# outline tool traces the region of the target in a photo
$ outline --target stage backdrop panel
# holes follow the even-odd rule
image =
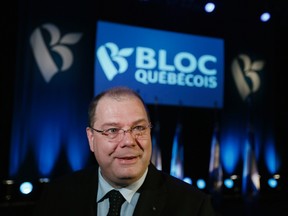
[[[67,8],[67,2],[52,1],[39,3],[35,1],[24,1],[19,4],[20,12],[17,58],[17,65],[14,100],[13,123],[11,135],[10,176],[14,178],[48,177],[58,173],[62,174],[70,170],[75,170],[85,167],[89,158],[89,148],[86,136],[87,112],[89,102],[93,95],[93,56],[94,32],[88,23],[95,25],[94,20],[85,15],[83,10],[75,5],[71,5]],[[27,9],[26,4],[32,6]],[[79,12],[76,18],[75,11]],[[51,15],[52,10],[54,15]]]
[[[165,31],[158,29],[154,29],[108,22],[98,21],[96,40],[95,61],[96,65],[95,70],[95,94],[109,87],[116,85],[126,85],[138,91],[143,97],[146,103],[150,104],[154,104],[156,100],[161,105],[165,105],[201,107],[217,107],[221,108],[223,104],[224,78],[224,39]]]

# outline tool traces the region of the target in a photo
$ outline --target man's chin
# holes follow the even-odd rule
[[[119,182],[118,185],[119,183],[122,187],[125,186],[129,185],[133,183],[138,180],[141,176],[140,177],[137,175],[131,175],[131,173],[127,174],[124,174],[118,175],[117,181]]]

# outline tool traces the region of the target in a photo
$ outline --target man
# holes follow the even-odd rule
[[[194,187],[155,168],[150,162],[152,149],[151,136],[151,125],[148,113],[143,101],[139,95],[131,89],[124,87],[116,87],[102,93],[94,98],[90,104],[89,113],[89,126],[86,130],[89,143],[90,149],[94,154],[99,167],[86,169],[55,181],[50,184],[36,208],[35,215],[64,216],[62,215],[77,216],[104,216],[108,214],[110,203],[107,195],[109,191],[115,189],[122,194],[124,203],[120,206],[121,216],[132,216],[175,215],[183,216],[187,215],[192,216],[210,216],[214,215],[213,209],[210,202],[209,196]]]

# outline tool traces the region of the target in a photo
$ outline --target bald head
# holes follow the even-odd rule
[[[123,87],[119,86],[121,87],[114,87],[103,92],[94,97],[89,106],[88,115],[88,121],[89,126],[92,126],[95,122],[97,118],[96,111],[99,101],[104,98],[109,98],[113,99],[117,101],[125,100],[131,98],[135,98],[139,99],[145,108],[147,114],[147,118],[150,120],[149,114],[147,109],[143,100],[139,94],[133,90],[127,87]]]

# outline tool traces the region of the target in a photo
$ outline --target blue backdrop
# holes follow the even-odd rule
[[[44,2],[45,9],[35,1],[22,1],[19,7],[19,27],[17,57],[17,67],[14,96],[10,162],[10,176],[17,178],[48,177],[57,173],[57,168],[62,166],[61,171],[76,170],[82,168],[87,164],[89,157],[89,149],[87,145],[85,130],[87,123],[87,109],[89,101],[93,94],[93,84],[92,79],[93,61],[91,57],[93,53],[94,28],[89,28],[89,18],[82,16],[74,17],[75,8],[71,7],[67,10],[63,10],[66,6],[52,1]],[[55,12],[55,16],[51,16],[51,12]]]
[[[256,32],[254,25],[245,25],[246,31],[240,26],[226,26],[214,25],[207,27],[194,20],[193,25],[187,23],[187,19],[179,19],[179,25],[174,26],[169,24],[173,16],[166,16],[155,12],[148,18],[139,15],[143,8],[136,7],[128,13],[124,3],[118,12],[112,11],[110,5],[102,5],[89,1],[84,1],[79,4],[74,4],[69,1],[45,1],[28,0],[19,2],[16,73],[14,85],[13,106],[13,116],[11,132],[9,175],[14,178],[48,177],[72,170],[76,170],[84,167],[89,163],[90,155],[85,130],[87,123],[87,112],[88,104],[94,93],[95,36],[97,31],[96,24],[99,19],[104,20],[121,22],[131,25],[146,25],[154,29],[165,29],[188,33],[223,38],[225,44],[224,69],[224,89],[223,108],[219,109],[220,141],[221,162],[225,176],[235,173],[242,175],[244,145],[247,133],[248,112],[253,115],[253,124],[255,135],[255,153],[260,173],[267,175],[279,172],[283,169],[283,160],[279,154],[284,154],[282,141],[277,142],[275,114],[278,108],[274,103],[275,95],[275,78],[273,73],[276,67],[273,56],[271,52],[273,43],[266,43],[273,39],[270,29],[259,26]],[[208,176],[211,138],[213,134],[214,116],[214,109],[189,107],[181,110],[183,122],[182,121],[185,162],[184,172],[186,177]],[[159,106],[160,139],[159,144],[162,154],[163,170],[169,171],[174,131],[176,127],[178,107]],[[253,104],[251,110],[247,105],[245,98],[248,94],[253,94]],[[251,29],[256,33],[251,35]],[[99,82],[96,87],[101,87]]]

